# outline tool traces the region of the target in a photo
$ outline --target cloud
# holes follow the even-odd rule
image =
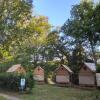
[[[100,2],[100,0],[93,0],[95,3]]]

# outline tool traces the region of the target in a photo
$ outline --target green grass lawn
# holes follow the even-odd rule
[[[7,100],[7,99],[1,96],[0,95],[0,100]]]
[[[54,86],[48,85],[36,85],[34,89],[33,90],[32,94],[26,94],[20,95],[20,99],[21,98],[24,100],[100,100],[100,91],[96,90],[92,90],[88,91],[90,90],[85,90],[73,88],[61,87]],[[97,95],[97,99],[96,97]]]

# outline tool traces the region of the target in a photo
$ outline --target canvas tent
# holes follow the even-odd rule
[[[95,86],[95,85],[96,77],[95,79],[96,73],[96,67],[94,63],[90,63],[86,62],[81,66],[81,68],[79,72],[79,85],[91,86]]]
[[[100,73],[96,73],[96,74],[97,86],[100,87]]]
[[[72,81],[69,81],[72,79],[70,79],[72,72],[72,70],[68,67],[67,66],[62,64],[63,65],[61,65],[55,70],[55,74],[56,78],[55,76],[56,80],[56,83],[61,84],[68,84]]]
[[[14,65],[7,70],[8,73],[13,73],[11,72],[18,73],[21,74],[19,73],[24,73],[25,74],[26,73],[25,69],[20,65],[22,64],[18,64]]]
[[[33,73],[34,77],[34,80],[38,82],[43,83],[44,81],[44,69],[39,66],[35,68]]]

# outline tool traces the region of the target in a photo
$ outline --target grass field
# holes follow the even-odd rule
[[[100,100],[100,91],[96,90],[86,90],[73,88],[61,87],[54,86],[48,85],[36,85],[34,89],[33,88],[33,93],[31,94],[26,94],[20,95],[20,99],[21,98],[24,100]]]
[[[7,99],[1,96],[0,95],[0,100],[7,100]]]

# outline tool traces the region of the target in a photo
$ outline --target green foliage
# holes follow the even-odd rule
[[[13,57],[14,56],[15,61],[22,64],[22,65],[27,67],[27,66],[29,67],[30,65],[30,67],[34,65],[32,64],[36,65],[38,60],[39,60],[39,56],[41,53],[42,49],[46,44],[46,39],[47,35],[49,32],[51,27],[49,23],[48,24],[48,20],[47,17],[43,16],[35,16],[37,17],[32,17],[29,21],[27,27],[26,25],[26,30],[27,30],[25,34],[28,34],[28,36],[23,35],[23,39],[24,40],[20,41],[20,45],[17,46],[16,51],[17,52],[13,51],[13,53],[14,53]],[[14,49],[16,46],[16,44],[14,44],[13,50],[15,50]],[[30,62],[31,61],[33,62]]]
[[[71,67],[71,69],[75,72],[73,73],[78,73],[80,69],[81,64],[84,63],[85,59],[84,49],[81,47],[83,46],[77,45],[75,49],[73,50],[72,57],[69,63]]]
[[[32,89],[34,86],[34,81],[32,77],[31,79],[29,75],[25,75],[10,73],[1,73],[0,76],[0,87],[2,87],[4,89],[14,91],[19,91],[20,89],[20,80],[21,78],[25,78],[26,80],[26,84],[25,89],[26,91],[26,88]]]
[[[71,18],[67,20],[63,26],[62,27],[62,33],[63,31],[66,35],[71,37],[74,38],[74,45],[80,44],[86,47],[86,48],[88,47],[90,51],[91,50],[92,50],[93,56],[95,61],[96,61],[95,52],[95,47],[99,42],[100,44],[100,38],[99,40],[100,36],[99,38],[100,34],[98,26],[99,27],[100,27],[99,23],[100,25],[99,21],[98,23],[100,16],[100,12],[99,14],[100,8],[100,4],[96,5],[92,2],[83,2],[77,5],[74,5],[71,11]],[[89,48],[88,46],[89,44],[90,46]],[[73,42],[73,39],[72,40]]]
[[[29,61],[31,61],[30,54],[25,54],[27,53],[20,54],[19,52],[19,56],[18,54],[14,59],[14,63],[16,64],[20,64],[28,71],[30,71],[32,68],[32,63]]]
[[[99,21],[100,17],[100,13],[99,15],[100,9],[100,1],[96,6],[94,10],[94,19],[95,25],[94,23],[95,31],[96,33],[97,31],[100,35],[100,19]],[[100,38],[100,36],[99,34],[97,38]]]
[[[21,45],[21,41],[24,39],[22,38],[27,36],[25,35],[29,35],[25,32],[27,32],[26,29],[27,24],[31,17],[32,4],[32,0],[1,0],[0,3],[0,14],[1,12],[0,17],[0,49],[2,48],[2,53],[1,50],[0,51],[0,60],[4,60],[5,61],[14,57],[19,49]]]
[[[72,76],[72,81],[74,84],[78,84],[78,80],[79,74],[78,76],[80,68],[83,63],[84,63],[85,59],[84,49],[83,49],[81,45],[77,45],[73,51],[72,53],[72,57],[70,59],[68,63],[72,71],[74,72]]]
[[[0,62],[8,61],[13,59],[13,58],[8,51],[2,48],[0,48]]]
[[[7,62],[8,58],[14,62],[15,64],[19,63],[23,65],[27,70],[31,70],[32,67],[37,65],[38,61],[40,61],[39,57],[41,56],[43,62],[46,58],[47,62],[49,60],[53,60],[54,54],[56,52],[54,48],[51,48],[54,43],[55,45],[57,38],[58,38],[56,34],[49,34],[50,32],[51,26],[48,21],[48,18],[44,16],[33,16],[32,18],[32,0],[11,0],[13,1],[7,0],[2,0],[0,6],[1,9],[2,7],[2,11],[0,8],[1,15],[0,18],[2,18],[2,21],[0,22],[2,29],[0,29],[0,47],[4,48],[2,49],[5,51],[6,52],[1,51],[3,52],[0,51],[0,56],[1,62]],[[5,53],[9,53],[9,57],[8,54],[5,60]],[[48,52],[49,52],[49,54],[45,54]],[[2,33],[3,30],[3,35]],[[5,23],[4,21],[5,19]],[[8,34],[10,35],[7,35]]]
[[[33,71],[32,73],[31,71],[27,73],[26,78],[27,82],[26,83],[26,88],[27,86],[30,90],[31,93],[33,86],[34,88],[35,82],[33,78]]]
[[[15,62],[11,60],[12,61],[4,62],[0,63],[0,73],[5,72],[9,69],[7,68],[10,68],[12,65],[17,64]]]
[[[13,90],[18,91],[19,90],[20,82],[20,77],[16,75],[6,73],[2,73],[1,75],[0,73],[0,87],[10,90]]]
[[[97,67],[96,72],[99,73],[100,73],[100,64],[97,64]]]
[[[53,74],[55,70],[59,65],[59,62],[53,61],[47,61],[49,62],[44,62],[43,64],[43,62],[39,64],[45,71],[45,80],[47,83],[47,78],[50,77],[50,78],[53,77]]]
[[[22,30],[18,27],[20,22],[22,25],[21,27],[24,25],[25,21],[29,19],[31,16],[32,1],[31,3],[30,0],[11,0],[13,1],[9,0],[1,0],[0,3],[0,9],[1,7],[0,11],[1,15],[0,16],[0,26],[1,24],[0,31],[0,37],[1,41],[0,39],[0,44],[3,44],[7,46],[8,48],[9,43],[11,44],[14,39],[14,41],[17,40],[17,37],[21,38],[20,35],[22,35],[21,31]]]

